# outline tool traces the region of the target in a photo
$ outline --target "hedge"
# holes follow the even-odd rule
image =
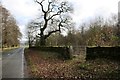
[[[62,57],[60,58],[67,59],[71,59],[71,56],[70,51],[68,47],[30,47],[30,49],[34,49],[42,51],[52,52],[56,52],[57,53]]]
[[[94,47],[90,48],[92,47],[87,47],[86,53],[86,57],[87,61],[89,59],[104,58],[115,60],[120,60],[120,47]]]

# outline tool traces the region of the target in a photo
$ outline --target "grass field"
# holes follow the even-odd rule
[[[28,71],[31,78],[40,78],[44,77],[51,78],[57,78],[61,77],[66,78],[73,78],[78,77],[86,79],[88,78],[97,79],[101,79],[99,78],[103,79],[104,78],[113,80],[118,79],[120,79],[120,63],[118,62],[105,59],[100,59],[90,60],[86,61],[85,58],[86,57],[82,54],[78,56],[74,56],[73,59],[69,60],[63,60],[56,58],[59,56],[55,53],[45,52],[41,51],[26,49],[25,50],[25,57],[27,61],[28,67]]]
[[[6,48],[3,48],[3,51],[8,51],[19,48],[20,47],[10,47]]]

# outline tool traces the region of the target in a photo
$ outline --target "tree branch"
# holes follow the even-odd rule
[[[43,0],[40,2],[36,0],[35,0],[37,3],[41,5],[42,11],[43,12],[45,13],[46,11],[44,9],[42,2],[46,0]]]
[[[56,32],[61,31],[59,29],[57,30],[51,31],[47,34],[49,35],[45,35],[45,39],[51,35],[52,34]]]
[[[57,13],[52,15],[52,16],[47,19],[47,20],[51,20],[54,16],[60,15],[60,14],[59,10]]]
[[[63,12],[64,14],[64,10],[62,9],[63,5],[62,4],[59,8],[58,6],[58,12],[57,12],[47,19],[49,20],[56,16],[61,14]],[[52,11],[53,10],[49,11],[52,12]],[[53,8],[52,7],[52,9],[53,9]]]
[[[47,13],[48,13],[50,9],[50,4],[51,6],[52,2],[49,2],[49,0],[48,1],[49,5],[48,3],[48,8]]]

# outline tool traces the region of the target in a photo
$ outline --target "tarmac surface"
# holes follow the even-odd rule
[[[2,54],[2,78],[24,78],[24,48],[16,48],[18,49],[14,49],[10,51],[4,52]]]

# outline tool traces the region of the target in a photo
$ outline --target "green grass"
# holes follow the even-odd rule
[[[46,51],[48,52],[42,51],[38,54],[41,56],[41,57],[48,60],[53,59],[57,59],[61,57],[58,53],[54,52],[50,52]]]
[[[20,47],[10,47],[8,48],[3,48],[3,52],[5,52],[13,50],[18,48]]]

